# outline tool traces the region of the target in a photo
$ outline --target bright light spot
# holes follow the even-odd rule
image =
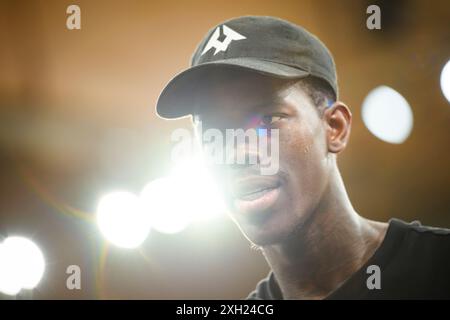
[[[190,206],[185,209],[188,214],[195,221],[208,219],[217,217],[225,212],[225,206],[218,187],[213,178],[208,171],[204,163],[202,158],[199,156],[178,163],[171,173],[171,177],[183,188],[183,192],[186,193],[190,201],[186,203]]]
[[[204,220],[216,217],[224,212],[224,205],[217,188],[202,162],[199,158],[192,158],[177,164],[168,177],[155,180],[149,183],[143,190],[141,194],[141,199],[146,212],[149,214],[151,227],[163,233],[176,233],[181,231],[188,226],[191,222]]]
[[[30,240],[22,237],[15,237],[7,237],[1,245],[0,243],[0,291],[9,295],[15,295],[19,293],[21,289],[32,289],[37,286],[41,279],[45,270],[45,261],[42,253],[38,246]]]
[[[9,295],[15,295],[19,293],[21,289],[21,284],[18,280],[15,274],[14,267],[14,259],[10,259],[10,250],[0,243],[0,292]]]
[[[97,222],[100,229],[104,236],[115,245],[124,248],[135,248],[142,244],[148,235],[150,228],[147,215],[143,211],[140,205],[139,198],[135,195],[131,193],[118,191],[105,195],[100,200],[97,209]]]
[[[364,100],[362,107],[362,115],[363,121],[370,132],[380,139],[387,142],[398,144],[404,142],[410,134],[413,126],[413,115],[410,106],[404,97],[392,88],[385,86],[380,86],[371,91]]]
[[[160,232],[169,234],[178,233],[188,226],[191,221],[189,216],[185,213],[186,201],[189,201],[188,196],[183,191],[180,185],[178,185],[172,178],[161,178],[151,182],[145,187],[141,193],[141,199],[144,209],[148,215],[151,227]]]
[[[440,83],[442,91],[447,100],[450,102],[450,59],[445,65],[442,70],[440,78]]]

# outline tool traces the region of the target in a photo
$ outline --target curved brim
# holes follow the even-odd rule
[[[270,61],[262,60],[251,58],[235,58],[233,59],[219,60],[212,62],[204,63],[190,68],[178,74],[168,83],[159,96],[156,107],[156,111],[159,116],[165,119],[175,119],[192,114],[194,104],[196,88],[201,84],[202,79],[207,79],[204,72],[219,72],[225,69],[235,68],[259,73],[264,75],[273,76],[279,78],[290,79],[303,78],[309,75],[309,72],[290,66]]]

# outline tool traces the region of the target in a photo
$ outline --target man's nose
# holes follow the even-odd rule
[[[256,143],[250,143],[246,140],[245,142],[237,143],[232,146],[227,146],[225,149],[226,156],[225,154],[226,163],[225,164],[231,168],[238,168],[259,165],[260,161],[260,156],[258,151],[258,147]]]

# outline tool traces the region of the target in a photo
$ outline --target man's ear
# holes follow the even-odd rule
[[[327,132],[326,132],[328,147],[328,151],[336,154],[342,151],[346,146],[349,140],[350,133],[351,129],[352,115],[348,107],[344,103],[337,101],[331,106],[324,110],[324,114],[323,119],[327,126]]]

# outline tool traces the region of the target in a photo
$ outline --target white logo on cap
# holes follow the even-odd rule
[[[226,51],[229,45],[233,40],[237,41],[238,40],[246,39],[246,37],[242,35],[231,29],[225,25],[222,26],[223,33],[226,37],[222,42],[218,40],[220,35],[220,30],[221,26],[217,27],[201,54],[202,55],[208,51],[212,48],[216,48],[215,49],[214,55],[221,51]]]

